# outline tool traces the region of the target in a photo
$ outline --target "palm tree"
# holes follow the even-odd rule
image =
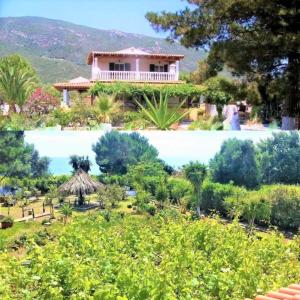
[[[193,187],[195,198],[195,202],[197,211],[199,216],[201,215],[201,209],[200,211],[201,205],[201,192],[202,184],[207,174],[207,168],[204,164],[197,162],[190,162],[190,163],[186,165],[183,167],[185,175],[185,176],[191,183]]]
[[[70,156],[70,160],[69,163],[73,168],[74,173],[80,169],[87,173],[90,171],[92,163],[90,161],[88,156],[84,157],[84,156],[83,156],[74,155]]]
[[[167,94],[160,93],[159,101],[156,100],[155,95],[153,95],[153,104],[148,97],[144,93],[144,98],[148,107],[144,107],[140,102],[136,101],[137,104],[140,108],[140,115],[146,120],[155,126],[159,129],[163,130],[167,130],[174,124],[178,122],[183,119],[188,112],[182,113],[179,112],[186,100],[182,101],[178,106],[172,109],[168,108],[169,99]]]
[[[115,95],[112,95],[102,94],[96,98],[94,109],[95,114],[98,121],[101,122],[107,123],[111,122],[111,120],[112,116],[120,111],[120,104],[116,99]]]
[[[45,200],[45,204],[49,206],[50,208],[50,212],[51,218],[54,218],[54,200],[58,198],[58,193],[57,188],[53,187],[51,187],[49,191],[46,195]]]
[[[66,225],[68,218],[72,216],[72,209],[71,205],[67,204],[65,204],[59,209],[61,210],[59,210],[62,215],[63,215],[64,225]]]
[[[26,101],[32,93],[37,82],[37,78],[36,74],[34,70],[26,60],[21,57],[17,55],[13,55],[2,58],[0,61],[0,91],[1,97],[3,101],[10,105],[10,110],[16,111],[16,104],[21,110]]]

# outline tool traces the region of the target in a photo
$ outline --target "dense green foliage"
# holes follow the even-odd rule
[[[178,97],[181,99],[192,98],[201,96],[205,92],[206,88],[203,86],[197,86],[190,84],[157,85],[143,84],[139,84],[125,83],[119,82],[112,84],[107,84],[98,82],[90,89],[90,93],[95,96],[104,93],[109,95],[113,94],[119,97],[131,97],[135,99],[143,99],[144,95],[148,97],[152,97],[153,95],[158,96],[162,93],[166,94],[170,97]]]
[[[87,173],[90,171],[91,167],[91,160],[90,162],[88,155],[87,157],[75,155],[71,155],[73,156],[70,156],[70,160],[69,163],[72,167],[74,172],[78,171],[80,169],[86,172]]]
[[[10,105],[10,110],[16,112],[17,110],[16,106],[22,110],[25,103],[28,99],[33,91],[37,82],[37,77],[35,71],[31,66],[25,59],[18,55],[13,55],[9,56],[0,58],[0,96],[2,100],[6,103]]]
[[[48,172],[49,159],[45,157],[40,157],[38,152],[34,148],[32,145],[25,143],[24,138],[24,132],[8,132],[2,131],[0,134],[0,182],[6,177],[14,177],[21,178],[25,176],[34,177],[45,176]]]
[[[187,180],[183,178],[177,177],[169,177],[167,181],[167,188],[169,192],[169,194],[170,202],[176,204],[181,204],[182,200],[188,200],[186,199],[191,197],[193,191],[193,187],[191,183]]]
[[[57,240],[41,247],[33,243],[28,245],[31,250],[26,256],[27,265],[22,265],[20,260],[7,254],[0,255],[0,297],[6,299],[34,299],[88,299],[200,299],[243,299],[247,297],[253,298],[256,294],[279,288],[300,280],[299,247],[299,240],[286,243],[283,238],[273,233],[259,238],[255,236],[251,238],[236,224],[225,226],[211,220],[190,222],[180,217],[167,217],[142,218],[128,217],[124,219],[114,216],[108,218],[93,216],[77,218],[72,224],[67,225]]]
[[[159,162],[140,162],[136,164],[131,166],[130,166],[126,175],[128,182],[130,186],[137,190],[141,190],[141,189],[154,195],[156,194],[157,188],[162,179],[164,179],[167,175],[162,164]]]
[[[256,160],[255,155],[255,149],[252,141],[248,140],[239,140],[235,138],[226,140],[222,145],[220,152],[216,154],[214,158],[210,162],[210,168],[213,180],[217,182],[224,183],[229,183],[231,180],[234,184],[247,187],[252,188],[256,187],[259,183],[259,171]]]
[[[202,209],[207,213],[215,213],[231,217],[237,216],[252,223],[263,225],[271,225],[276,226],[281,229],[289,230],[297,230],[300,225],[300,187],[293,185],[271,185],[263,186],[257,190],[250,190],[230,184],[215,183],[210,180],[205,180],[202,186],[201,199],[202,197]]]
[[[257,146],[257,156],[261,175],[261,179],[264,184],[280,183],[287,184],[300,184],[300,135],[295,132],[289,133],[291,134],[279,133],[273,134],[273,137],[261,141]]]
[[[158,155],[158,151],[154,147],[148,143],[148,140],[137,133],[125,134],[127,133],[122,134],[116,131],[111,131],[113,132],[107,133],[101,137],[95,145],[93,145],[93,150],[96,154],[96,162],[99,166],[100,171],[105,173],[114,174],[126,174],[129,165],[133,165],[141,161],[153,161],[157,160]]]
[[[192,0],[186,0],[191,6],[176,12],[148,13],[146,16],[156,30],[169,31],[171,39],[179,39],[184,46],[191,47],[211,48],[208,60],[213,71],[220,71],[225,64],[241,75],[247,75],[249,79],[258,81],[261,87],[260,91],[265,99],[267,90],[272,82],[279,81],[284,91],[280,96],[284,96],[284,103],[283,116],[290,117],[299,116],[300,74],[300,58],[299,47],[300,43],[299,24],[299,5],[298,0],[287,1],[281,0],[271,0],[267,2],[259,0],[252,1],[238,0],[229,1],[225,0],[210,0],[206,1]],[[294,124],[288,120],[283,127],[287,129],[293,129]]]
[[[222,215],[226,215],[227,211],[225,204],[225,199],[230,196],[234,197],[237,199],[242,198],[246,194],[246,190],[244,188],[238,187],[232,184],[224,184],[213,182],[210,180],[205,180],[202,187],[202,206],[203,210],[207,213],[218,213]]]

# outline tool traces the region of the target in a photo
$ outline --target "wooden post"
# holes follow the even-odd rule
[[[43,201],[43,213],[45,213],[45,205]]]

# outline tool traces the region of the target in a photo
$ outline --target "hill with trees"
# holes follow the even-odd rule
[[[186,56],[181,65],[181,71],[191,71],[196,69],[197,61],[204,56],[204,52],[186,48],[177,43],[169,43],[164,39],[129,33],[113,30],[102,30],[74,24],[58,20],[54,20],[37,17],[11,17],[7,18],[0,18],[0,56],[3,56],[15,53],[21,54],[29,60],[37,70],[39,75],[44,82],[52,83],[58,81],[71,79],[78,76],[90,77],[90,68],[86,63],[86,57],[89,52],[93,50],[102,51],[115,51],[130,47],[138,47],[144,50],[154,52],[159,52],[178,53]]]

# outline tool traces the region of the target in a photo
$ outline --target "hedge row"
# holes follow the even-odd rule
[[[254,218],[255,223],[259,224],[263,224],[267,223],[271,225],[276,226],[281,229],[296,230],[300,227],[300,186],[288,185],[274,185],[264,186],[260,189],[256,191],[248,191],[243,188],[237,187],[231,184],[223,184],[207,181],[203,183],[202,194],[202,209],[208,213],[215,211],[223,215],[232,215],[237,214],[243,219],[249,220]]]
[[[88,91],[93,95],[96,96],[103,93],[108,94],[113,94],[120,97],[127,97],[138,98],[143,97],[144,94],[151,97],[154,94],[158,96],[160,92],[167,93],[171,97],[177,97],[185,99],[190,98],[199,97],[204,94],[207,88],[203,86],[181,83],[183,84],[168,85],[164,85],[134,84],[117,82],[113,84],[97,83]]]

